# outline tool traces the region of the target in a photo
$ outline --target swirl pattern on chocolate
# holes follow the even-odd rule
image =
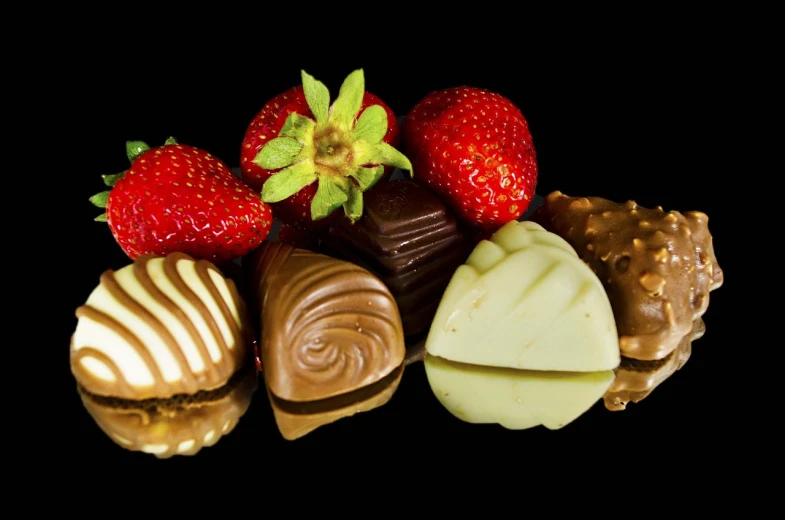
[[[246,310],[233,282],[226,279],[212,263],[204,260],[196,261],[183,253],[174,253],[164,257],[146,255],[116,272],[106,271],[84,305],[77,309],[78,324],[71,340],[71,369],[79,384],[91,394],[131,399],[161,398],[177,394],[188,394],[221,386],[244,364],[250,341]]]
[[[538,209],[533,218],[547,229],[565,238],[599,277],[609,295],[620,336],[620,348],[623,356],[641,360],[658,360],[674,352],[685,337],[690,334],[694,323],[708,308],[709,292],[722,286],[723,275],[714,253],[712,238],[708,230],[708,218],[705,213],[694,211],[684,213],[644,208],[634,202],[618,203],[596,197],[569,197],[558,191],[548,195],[544,206]]]
[[[400,315],[391,294],[381,281],[359,266],[280,243],[265,243],[252,254],[253,277],[258,284],[257,303],[261,312],[261,352],[265,379],[270,391],[279,399],[301,402],[328,398],[355,390],[373,383],[386,376],[403,362],[405,351]]]

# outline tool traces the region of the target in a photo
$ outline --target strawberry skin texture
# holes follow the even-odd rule
[[[496,93],[474,87],[457,87],[430,93],[418,103],[404,119],[402,132],[405,153],[412,162],[415,179],[427,186],[448,204],[466,224],[486,231],[497,229],[507,222],[518,219],[525,212],[534,196],[538,172],[535,150],[528,124],[520,110],[508,99]]]
[[[241,149],[240,164],[243,181],[259,194],[266,180],[279,170],[267,170],[252,162],[261,148],[270,140],[277,137],[289,113],[296,113],[310,118],[314,117],[306,101],[302,85],[298,85],[270,100],[253,119],[247,128]],[[317,184],[313,183],[286,199],[272,205],[275,217],[288,225],[302,229],[316,229],[328,226],[333,216],[315,222],[311,220],[310,206],[317,189]],[[380,105],[386,110],[388,121],[388,128],[383,141],[395,147],[399,145],[400,131],[396,117],[390,108],[372,93],[365,92],[360,113],[370,105]],[[394,169],[386,166],[384,175],[387,179]]]
[[[258,246],[267,236],[271,228],[272,218],[270,207],[261,201],[259,195],[240,182],[224,163],[205,151],[185,145],[175,144],[152,149],[138,156],[125,174],[110,191],[106,207],[107,222],[114,237],[126,254],[132,259],[144,254],[166,255],[173,252],[181,252],[217,263],[225,262],[244,255]]]

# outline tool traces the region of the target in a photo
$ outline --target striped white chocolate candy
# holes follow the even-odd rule
[[[248,352],[250,337],[244,304],[231,280],[227,280],[213,264],[204,260],[196,261],[185,254],[174,253],[164,257],[144,256],[116,272],[108,271],[102,275],[100,283],[77,312],[78,323],[71,342],[71,368],[78,382],[89,393],[130,399],[141,399],[193,393],[223,385],[242,364]]]

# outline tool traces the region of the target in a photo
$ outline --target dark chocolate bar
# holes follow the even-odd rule
[[[330,227],[323,241],[324,252],[360,265],[370,271],[382,280],[396,299],[407,337],[427,330],[444,291],[455,269],[464,262],[472,248],[467,237],[455,218],[436,197],[424,188],[408,178],[382,183],[366,194],[364,216],[355,225],[346,219],[339,220]]]

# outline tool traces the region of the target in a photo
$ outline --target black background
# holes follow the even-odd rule
[[[667,39],[661,35],[631,40],[632,34],[576,36],[567,44],[554,34],[536,44],[496,47],[492,40],[464,41],[457,50],[448,39],[407,40],[388,52],[356,54],[345,46],[322,52],[254,52],[265,47],[265,39],[220,46],[207,36],[141,49],[104,38],[87,39],[69,54],[71,94],[62,106],[73,124],[62,136],[73,142],[78,135],[78,165],[69,179],[68,231],[51,239],[63,250],[82,252],[72,264],[78,267],[62,284],[55,331],[57,383],[65,403],[57,413],[69,415],[66,448],[58,453],[119,464],[139,465],[164,471],[195,470],[214,463],[265,464],[275,459],[319,464],[343,457],[368,456],[358,445],[399,452],[393,456],[414,459],[458,451],[467,462],[503,455],[520,462],[591,442],[598,453],[610,450],[619,455],[655,446],[664,457],[687,441],[695,451],[711,449],[700,442],[688,441],[727,427],[723,406],[737,390],[719,382],[731,362],[723,353],[734,331],[728,286],[737,277],[729,263],[731,210],[727,195],[736,179],[728,176],[725,116],[716,106],[725,72],[726,42],[721,35],[706,35],[705,39],[678,38],[680,28],[672,28]],[[150,455],[127,452],[108,440],[81,406],[68,365],[67,345],[76,323],[73,310],[84,302],[104,269],[117,269],[129,263],[105,226],[92,220],[99,212],[86,199],[103,188],[100,175],[126,169],[125,140],[144,140],[154,147],[169,137],[205,149],[235,167],[246,126],[267,100],[299,82],[301,67],[325,83],[333,94],[346,74],[357,67],[365,68],[366,86],[402,116],[430,90],[467,84],[494,90],[510,98],[528,118],[538,156],[540,195],[558,189],[570,195],[591,195],[684,211],[697,209],[708,213],[717,256],[729,282],[713,294],[705,320],[708,333],[693,345],[693,354],[686,366],[643,401],[622,412],[607,412],[601,403],[562,430],[507,431],[496,425],[467,425],[452,417],[431,395],[421,364],[408,368],[396,396],[384,407],[321,428],[296,442],[281,439],[264,392],[257,392],[252,406],[233,433],[194,457],[159,461]]]

